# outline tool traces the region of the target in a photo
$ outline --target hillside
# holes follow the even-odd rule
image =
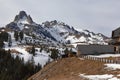
[[[89,78],[86,77],[93,75],[92,76],[96,75],[94,76],[100,76],[98,75],[102,76],[102,79],[101,79],[97,79],[97,77],[93,79],[90,79],[91,80],[103,80],[103,79],[106,80],[120,80],[115,78],[119,77],[120,72],[119,74],[120,69],[114,70],[108,70],[104,67],[107,67],[103,64],[106,64],[98,61],[86,60],[73,57],[71,58],[67,58],[56,61],[53,62],[44,67],[43,69],[29,78],[28,80],[88,80]],[[107,78],[110,77],[109,79]]]

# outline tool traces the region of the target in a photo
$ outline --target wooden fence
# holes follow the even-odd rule
[[[114,60],[102,58],[95,57],[89,56],[80,56],[80,57],[85,59],[98,61],[106,63],[107,63],[120,64],[120,60]]]

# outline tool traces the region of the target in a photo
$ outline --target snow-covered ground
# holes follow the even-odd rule
[[[26,47],[22,47],[18,46],[20,47],[12,47],[8,48],[8,47],[4,49],[6,50],[10,49],[11,51],[13,49],[21,53],[21,54],[12,53],[12,54],[15,58],[17,55],[21,58],[24,58],[25,63],[26,62],[32,59],[32,56],[35,63],[36,66],[38,63],[42,65],[42,67],[49,61],[51,61],[51,58],[49,57],[49,53],[46,53],[46,51],[39,52],[39,51],[40,50],[36,51],[36,55],[34,56],[26,51],[25,48]]]
[[[90,80],[120,80],[120,78],[114,77],[114,76],[110,74],[98,75],[89,75],[81,74],[78,76],[89,79]]]
[[[120,64],[103,64],[106,66],[105,69],[114,70],[120,69]]]
[[[90,55],[88,56],[95,57],[101,58],[114,57],[120,57],[120,54],[104,54],[100,55]]]
[[[97,75],[98,74],[94,75],[88,75],[79,73],[81,74],[78,76],[91,80],[120,80],[120,78],[118,78],[120,75],[120,74],[116,75],[111,74],[107,74]],[[110,70],[115,70],[120,69],[120,64],[104,64],[105,68],[103,69],[107,70],[105,69]]]

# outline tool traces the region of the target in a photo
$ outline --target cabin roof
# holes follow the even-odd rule
[[[112,38],[116,37],[120,37],[120,27],[112,31]]]
[[[114,46],[112,45],[77,45],[77,50],[81,52],[81,54],[91,54],[104,53],[114,53]]]

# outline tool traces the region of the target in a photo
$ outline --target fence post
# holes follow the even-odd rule
[[[93,57],[91,57],[91,60],[93,60]]]
[[[113,63],[113,60],[111,60],[111,63]]]
[[[99,58],[100,60],[101,63],[101,58]]]
[[[100,61],[100,58],[98,58],[98,61]]]
[[[111,60],[109,60],[109,63],[111,63]]]
[[[103,62],[105,62],[105,59],[103,57]]]
[[[102,58],[100,58],[100,62],[102,62]]]
[[[111,60],[109,60],[109,63],[111,63]]]
[[[85,58],[85,56],[82,57]]]
[[[89,55],[88,58],[86,59],[89,59]]]
[[[108,61],[109,60],[105,59],[106,63],[108,63]]]

